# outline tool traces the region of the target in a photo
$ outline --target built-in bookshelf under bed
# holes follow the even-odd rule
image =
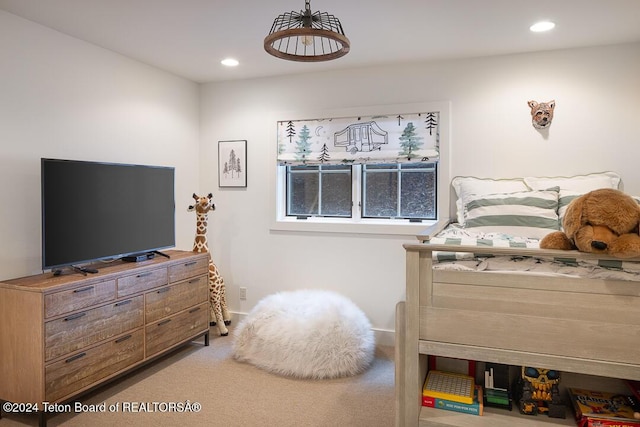
[[[458,246],[423,244],[406,244],[406,300],[398,304],[396,314],[396,425],[404,427],[424,426],[505,427],[519,426],[526,427],[562,425],[575,426],[576,422],[568,403],[566,419],[521,415],[515,406],[512,412],[486,406],[482,417],[421,406],[421,392],[428,368],[428,356],[439,356],[520,366],[524,365],[559,370],[563,373],[562,385],[614,391],[624,389],[623,379],[640,380],[640,348],[635,344],[640,336],[640,283],[629,281],[534,276],[511,273],[438,271],[432,268],[432,251],[463,251],[468,249]],[[575,251],[556,251],[533,249],[509,248],[504,250],[516,256],[560,256],[576,258],[591,256]],[[481,252],[483,248],[469,247],[468,251]],[[486,248],[488,254],[497,248]]]

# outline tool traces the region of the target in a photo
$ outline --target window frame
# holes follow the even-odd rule
[[[384,115],[393,114],[399,111],[439,111],[439,136],[440,158],[436,169],[437,177],[436,199],[437,219],[412,222],[408,219],[387,219],[361,218],[358,209],[362,179],[361,171],[353,171],[352,190],[354,196],[354,209],[357,214],[349,218],[308,217],[300,219],[286,215],[286,167],[277,164],[277,133],[273,132],[270,142],[270,159],[274,172],[270,181],[270,199],[276,206],[271,209],[272,213],[270,231],[291,231],[306,232],[372,234],[393,235],[416,235],[426,228],[449,218],[450,206],[450,107],[450,101],[359,107],[335,110],[314,112],[286,112],[274,114],[273,125],[282,120],[303,120],[315,117],[343,117],[363,115]]]

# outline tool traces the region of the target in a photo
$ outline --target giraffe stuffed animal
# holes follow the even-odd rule
[[[197,215],[197,221],[196,234],[193,247],[193,252],[201,253],[205,252],[209,253],[209,261],[208,278],[210,305],[210,325],[217,325],[219,331],[221,336],[227,336],[229,330],[225,327],[231,323],[229,314],[226,303],[226,290],[224,281],[213,261],[207,245],[207,223],[209,211],[215,210],[215,206],[212,201],[212,194],[210,193],[206,196],[197,196],[194,192],[193,197],[196,204],[188,206],[188,211],[195,211]]]

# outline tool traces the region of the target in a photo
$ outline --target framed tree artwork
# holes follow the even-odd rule
[[[228,141],[219,141],[218,149],[219,173],[219,187],[247,187],[247,153],[246,140],[230,140]]]

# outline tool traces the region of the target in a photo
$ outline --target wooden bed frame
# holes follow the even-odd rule
[[[432,251],[484,253],[498,255],[543,256],[583,259],[610,258],[572,251],[421,244],[404,244],[406,252],[406,302],[399,302],[396,309],[396,426],[488,426],[493,427],[575,425],[575,419],[551,419],[543,415],[513,419],[519,411],[487,410],[481,417],[421,407],[421,392],[427,369],[427,355],[442,356],[515,365],[525,365],[559,370],[565,373],[577,373],[616,378],[640,380],[640,282],[539,276],[514,273],[445,271],[432,269]]]

